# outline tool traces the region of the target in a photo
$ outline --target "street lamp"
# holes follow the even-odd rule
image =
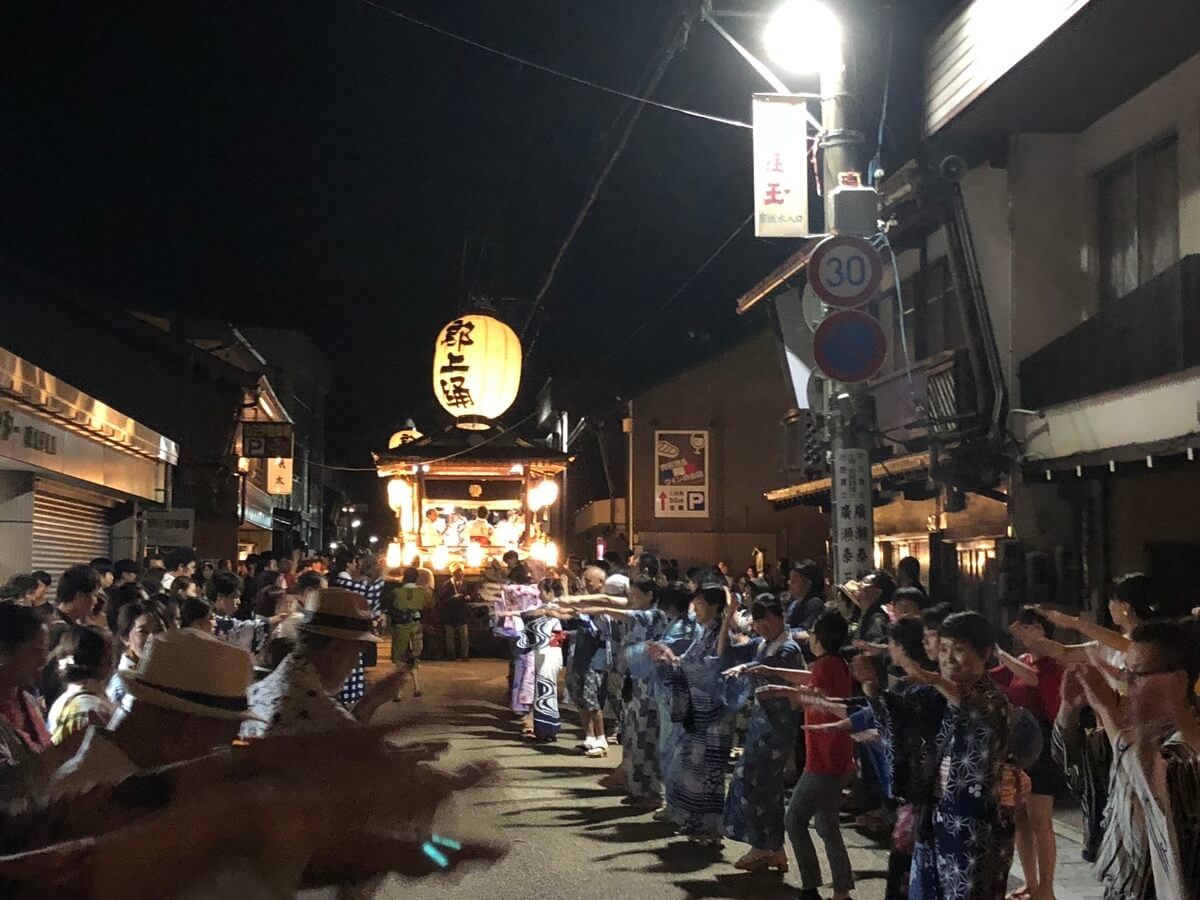
[[[352,543],[357,549],[358,545],[357,537],[358,531],[362,524],[362,521],[358,517],[351,520],[350,525],[352,532]]]
[[[369,544],[373,545],[377,544],[379,540],[378,536],[372,535],[368,538]]]
[[[764,31],[763,40],[769,57],[779,67],[794,74],[823,73],[841,66],[843,33],[841,23],[828,6],[818,0],[787,0],[771,16]]]

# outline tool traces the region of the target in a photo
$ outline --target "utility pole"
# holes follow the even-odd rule
[[[868,393],[862,384],[846,385],[831,383],[826,420],[832,453],[831,466],[831,561],[835,582],[839,584],[858,578],[875,567],[873,512],[868,504],[865,517],[853,516],[855,493],[870,505],[873,491],[870,454],[872,426]],[[834,58],[820,73],[823,165],[823,194],[826,230],[835,222],[835,190],[841,184],[841,174],[858,171],[852,150],[862,142],[862,134],[847,128],[846,101],[848,90],[845,51],[833,54]],[[865,562],[849,545],[852,541],[859,549],[866,545],[868,558]],[[847,540],[846,529],[853,529],[853,540]],[[851,515],[843,515],[849,506]],[[865,540],[861,530],[866,527]]]

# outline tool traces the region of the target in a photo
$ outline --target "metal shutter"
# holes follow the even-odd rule
[[[58,576],[69,567],[87,563],[94,558],[110,556],[112,535],[108,509],[104,506],[61,495],[35,490],[34,496],[32,542],[32,570],[45,570],[57,581]]]

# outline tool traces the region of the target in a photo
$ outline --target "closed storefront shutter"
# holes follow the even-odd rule
[[[40,489],[34,492],[32,543],[32,569],[47,571],[56,581],[61,573],[71,566],[85,564],[98,557],[109,557],[111,550],[112,536],[108,509],[104,506]]]

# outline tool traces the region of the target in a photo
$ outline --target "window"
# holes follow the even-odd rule
[[[1177,139],[1173,137],[1145,148],[1118,163],[1098,176],[1099,239],[1101,299],[1107,302],[1120,299],[1179,261],[1178,180]]]

